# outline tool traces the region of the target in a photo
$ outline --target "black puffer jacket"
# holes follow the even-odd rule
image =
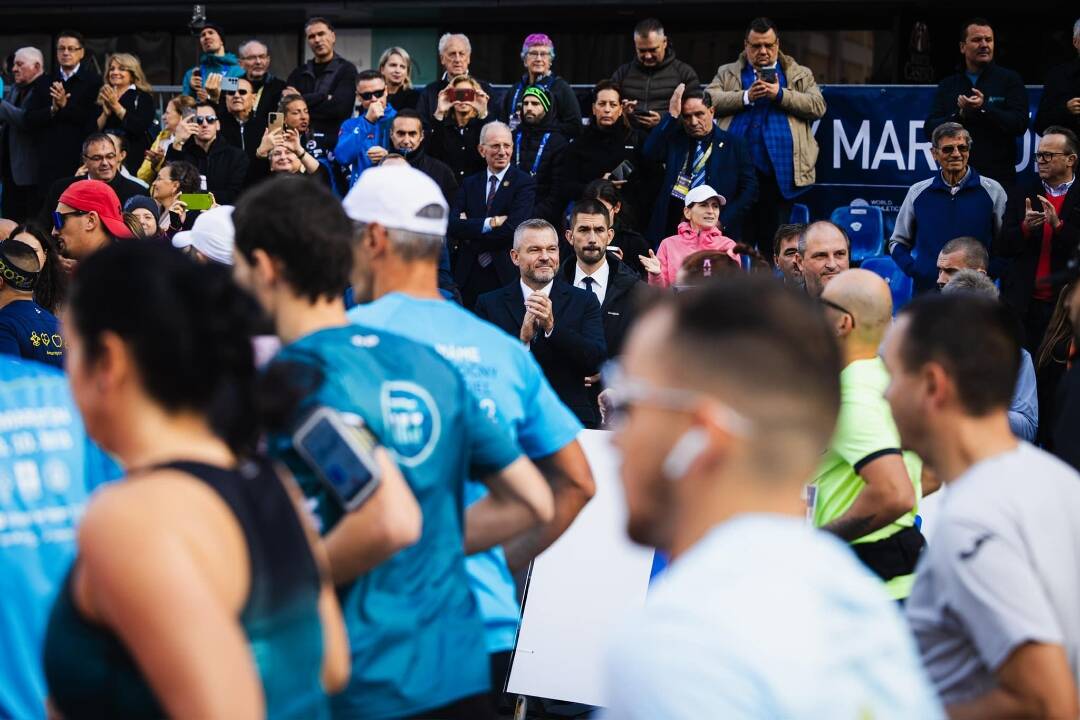
[[[668,46],[664,60],[655,67],[645,67],[637,59],[618,68],[613,75],[612,80],[621,86],[623,99],[639,101],[636,109],[665,113],[674,90],[682,82],[688,89],[700,87],[700,81],[694,69],[687,64],[676,59],[674,50]]]
[[[213,193],[217,202],[222,205],[234,204],[243,186],[248,170],[248,158],[244,151],[231,145],[223,137],[218,137],[206,152],[191,137],[184,144],[182,149],[177,149],[175,144],[171,145],[166,155],[166,162],[185,161],[193,164],[206,179],[207,191]]]

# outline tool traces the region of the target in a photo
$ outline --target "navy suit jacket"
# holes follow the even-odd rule
[[[607,354],[599,302],[593,293],[574,287],[557,277],[550,292],[555,326],[550,337],[545,337],[542,330],[537,331],[530,349],[556,393],[587,428],[598,428],[600,421],[599,410],[584,383],[586,377],[597,373]],[[524,297],[519,278],[503,288],[481,295],[477,301],[476,312],[478,316],[498,326],[516,338],[519,337],[525,314]]]
[[[487,185],[487,168],[465,178],[451,206],[448,233],[452,243],[459,247],[456,263],[455,279],[459,288],[464,288],[480,254],[485,251],[493,253],[495,270],[501,283],[517,282],[520,275],[510,258],[514,230],[522,222],[531,217],[535,198],[535,180],[527,173],[510,164],[496,193],[490,213],[486,208]],[[507,219],[504,224],[488,233],[482,232],[485,217],[506,215]],[[466,219],[460,219],[463,213]]]
[[[744,217],[757,198],[758,188],[756,173],[746,141],[714,125],[710,138],[714,147],[706,166],[706,182],[727,200],[720,212],[725,235],[737,240],[742,239],[742,226]],[[646,235],[652,247],[656,248],[665,237],[675,234],[677,227],[665,227],[673,187],[678,175],[686,164],[692,143],[679,121],[664,112],[662,121],[648,136],[642,149],[646,160],[664,163],[665,170]]]

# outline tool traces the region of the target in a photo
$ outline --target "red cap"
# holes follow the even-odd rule
[[[121,239],[133,239],[134,235],[123,221],[120,202],[115,192],[107,183],[97,180],[88,179],[75,182],[68,187],[59,198],[59,202],[79,211],[96,212],[103,223],[112,235]]]

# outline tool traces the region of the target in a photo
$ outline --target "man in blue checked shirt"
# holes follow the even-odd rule
[[[763,255],[770,256],[771,242],[778,225],[788,223],[794,199],[814,184],[818,146],[812,131],[812,123],[825,115],[826,104],[810,69],[799,64],[781,52],[777,26],[767,18],[757,18],[751,22],[744,39],[744,52],[733,62],[719,67],[707,91],[721,127],[746,141],[749,146],[758,184],[758,200],[748,214],[743,240],[756,245]]]

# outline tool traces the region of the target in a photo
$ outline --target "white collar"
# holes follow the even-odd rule
[[[584,277],[588,276],[593,278],[600,287],[607,288],[610,271],[610,265],[605,258],[603,264],[590,275],[586,273],[578,263],[575,263],[575,275],[573,285],[578,286]]]
[[[554,279],[542,288],[538,290],[534,290],[525,284],[523,280],[519,280],[523,294],[523,298],[527,298],[533,294],[540,294],[550,298],[550,293],[553,286]]]
[[[485,183],[490,185],[490,178],[494,175],[497,179],[499,183],[501,183],[509,169],[510,165],[509,163],[503,170],[497,173],[493,173],[490,168],[486,168],[486,174]]]
[[[62,67],[59,68],[61,77],[63,81],[66,81],[76,74],[77,74],[81,66],[81,62],[75,66],[75,68],[69,73],[64,71]]]

